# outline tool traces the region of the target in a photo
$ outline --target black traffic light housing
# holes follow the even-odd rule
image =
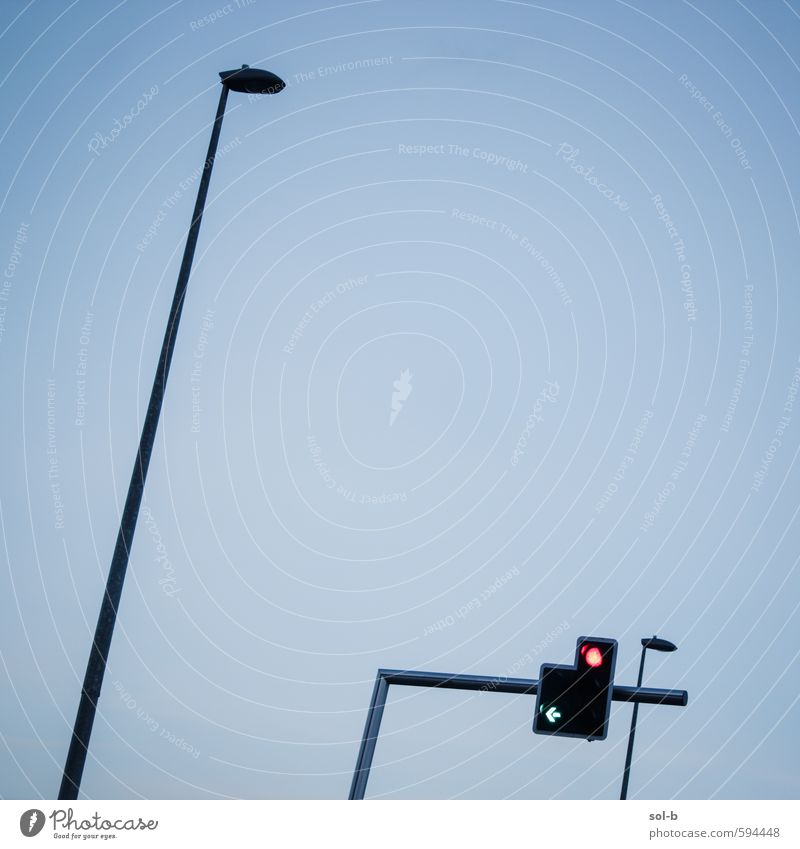
[[[534,733],[583,738],[589,740],[605,739],[607,735],[618,641],[608,638],[578,637],[575,659],[573,666],[548,664],[541,665],[533,727]]]

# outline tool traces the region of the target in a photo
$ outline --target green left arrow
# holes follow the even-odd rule
[[[545,713],[546,717],[550,723],[554,723],[562,717],[556,706],[551,706]]]

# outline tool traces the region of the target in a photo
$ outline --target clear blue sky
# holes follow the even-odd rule
[[[657,633],[679,644],[677,654],[648,656],[646,684],[689,690],[688,708],[642,707],[631,791],[633,798],[797,798],[800,787],[798,683],[800,344],[797,331],[800,7],[797,2],[429,2],[382,0],[336,4],[245,2],[7,2],[0,13],[3,124],[0,130],[0,396],[3,400],[0,577],[0,796],[55,796],[218,94],[218,72],[248,64],[273,70],[289,83],[276,98],[231,94],[83,786],[87,797],[346,798],[377,667],[536,677],[542,662],[569,662],[581,633],[619,639],[618,683],[635,683],[640,638]],[[615,703],[608,740],[593,745],[532,735],[533,698],[395,688],[391,693],[368,795],[386,797],[616,798],[631,707]]]

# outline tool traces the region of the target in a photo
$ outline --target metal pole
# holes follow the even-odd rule
[[[379,669],[377,675],[349,795],[349,800],[360,800],[364,798],[389,686],[396,685],[504,693],[516,695],[537,695],[539,680],[465,674],[453,674],[419,671]],[[687,706],[689,694],[684,690],[641,687],[644,659],[642,655],[637,686],[614,685],[612,689],[612,701],[633,702],[635,712],[639,703],[678,706]]]
[[[100,695],[119,604],[162,405],[179,323],[199,232],[226,104],[228,89],[223,83],[213,128],[167,325],[133,470],[87,666],[78,709],[58,797],[59,801],[77,799],[97,706]]]
[[[519,695],[537,695],[539,681],[535,679],[524,679],[501,676],[483,676],[468,674],[453,674],[417,671],[382,669],[378,672],[391,684],[448,689],[494,692]],[[618,701],[686,707],[688,701],[688,693],[684,690],[679,690],[621,685],[612,685],[612,701]]]
[[[388,691],[389,684],[382,670],[378,670],[367,719],[359,751],[358,757],[349,795],[349,800],[363,800],[371,768],[372,762]]]
[[[635,733],[637,721],[639,702],[635,701],[633,709],[623,777],[620,800],[626,800],[629,780],[632,757]],[[642,683],[645,658],[647,646],[643,645],[641,654],[639,670],[637,682],[637,688],[641,688]]]
[[[440,673],[420,671],[382,669],[378,671],[391,684],[398,684],[407,686],[434,687],[445,689],[500,692],[511,694],[537,694],[538,680],[506,677]]]

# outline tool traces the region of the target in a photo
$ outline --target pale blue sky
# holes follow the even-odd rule
[[[645,683],[689,690],[688,708],[642,707],[631,798],[797,798],[798,485],[800,346],[797,331],[800,7],[796,2],[487,2],[212,3],[5,3],[2,12],[0,391],[4,400],[2,488],[0,796],[55,796],[218,94],[218,72],[246,63],[277,72],[289,85],[278,97],[230,96],[215,168],[82,791],[91,798],[345,798],[376,670],[385,667],[537,677],[541,662],[570,662],[579,634],[619,639],[618,683],[635,683],[640,638],[657,633],[680,644],[677,654],[649,656]],[[593,745],[532,735],[533,698],[392,689],[368,797],[616,798],[631,708],[615,703],[608,740]],[[393,407],[392,395],[404,369],[412,390]]]

